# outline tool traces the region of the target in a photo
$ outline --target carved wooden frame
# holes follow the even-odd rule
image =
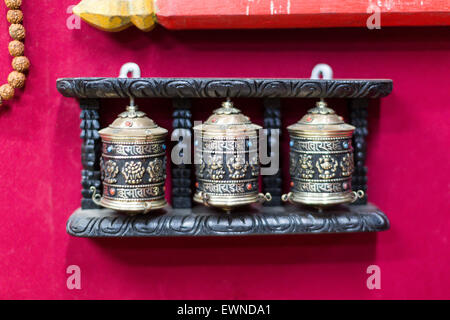
[[[110,78],[64,78],[57,81],[58,91],[66,97],[80,98],[82,139],[82,195],[81,210],[77,210],[68,221],[67,230],[71,235],[88,237],[111,236],[161,236],[184,235],[228,235],[297,233],[348,232],[382,231],[389,229],[389,220],[378,208],[367,202],[367,168],[365,167],[368,99],[386,97],[392,90],[392,80],[322,80],[300,79],[262,79],[240,78],[229,79],[199,78],[142,78],[132,79]],[[158,213],[134,217],[99,208],[92,202],[89,188],[94,185],[98,190],[101,185],[98,161],[100,157],[99,116],[100,98],[123,98],[131,96],[141,98],[165,97],[173,99],[173,128],[192,130],[190,98],[256,97],[264,99],[264,126],[270,130],[281,129],[281,98],[295,97],[300,98],[345,98],[349,100],[350,121],[356,128],[354,136],[355,156],[355,172],[353,176],[353,188],[366,191],[366,197],[358,201],[357,206],[342,205],[322,213],[312,208],[287,206],[282,206],[278,198],[282,193],[282,177],[280,173],[274,176],[263,177],[263,192],[270,192],[276,199],[265,208],[252,207],[239,210],[227,216],[209,208],[191,208],[192,170],[190,165],[172,166],[172,207],[168,208],[165,214]]]

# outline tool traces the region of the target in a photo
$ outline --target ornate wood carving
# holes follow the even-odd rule
[[[367,193],[367,167],[365,166],[366,154],[366,137],[368,134],[368,99],[352,99],[349,101],[350,117],[350,123],[356,127],[353,137],[354,157],[355,168],[352,177],[352,187],[353,191],[362,190],[366,193],[363,199],[358,199],[354,204],[366,204],[368,200]]]
[[[172,163],[171,171],[172,175],[172,194],[171,199],[173,208],[190,208],[192,205],[192,186],[191,171],[192,165],[188,164],[184,164],[176,165]],[[188,130],[192,137],[192,120],[191,122],[192,115],[190,109],[190,101],[187,99],[173,99],[173,105],[174,109],[173,116],[173,130]]]
[[[280,138],[282,133],[281,122],[280,99],[264,99],[264,128],[268,129],[268,133],[267,138],[269,142],[270,140],[272,130],[279,130]],[[266,206],[280,206],[282,202],[281,203],[282,187],[282,174],[280,168],[277,173],[274,175],[269,176],[267,175],[262,176],[263,184],[263,193],[269,192],[272,196],[272,200],[263,204]],[[267,148],[270,155],[271,149],[270,145],[268,142]],[[281,164],[281,159],[282,153],[278,152],[280,157],[279,162]]]
[[[246,207],[228,214],[201,206],[191,208],[191,165],[172,165],[172,196],[173,204],[177,209],[168,208],[164,211],[154,212],[147,215],[130,216],[104,209],[99,209],[91,200],[91,185],[101,190],[101,184],[99,162],[101,150],[101,143],[99,135],[99,98],[142,97],[161,97],[174,98],[173,129],[192,129],[190,103],[184,98],[251,97],[265,98],[265,127],[271,129],[281,128],[280,102],[278,98],[286,97],[309,98],[349,98],[350,121],[356,128],[353,140],[355,163],[355,171],[353,175],[353,189],[367,191],[367,169],[364,164],[366,156],[367,116],[368,98],[377,98],[387,96],[392,90],[392,80],[321,80],[299,79],[228,79],[154,78],[124,79],[114,78],[77,78],[58,80],[57,85],[59,91],[67,97],[80,97],[82,140],[82,207],[74,213],[68,221],[67,230],[69,234],[86,237],[208,235],[286,234],[381,231],[389,229],[389,222],[385,215],[372,205],[367,203],[367,197],[358,202],[358,206],[339,205],[321,213],[312,208],[291,206],[278,206],[277,200],[281,194],[281,176],[263,177],[264,191],[271,192],[274,199],[271,207],[259,206]]]
[[[94,99],[81,99],[80,104],[81,112],[80,116],[81,120],[81,138],[83,139],[81,156],[82,158],[82,192],[81,209],[89,209],[98,208],[91,199],[92,193],[89,189],[93,185],[100,191],[101,183],[99,162],[101,151],[101,142],[98,130],[100,130],[98,108],[99,110],[99,101]]]
[[[280,79],[238,79],[184,78],[139,78],[135,79],[127,78],[67,78],[57,80],[58,91],[66,97],[91,98],[126,98],[132,96],[139,98],[150,97],[185,98],[215,98],[238,97],[276,98],[376,98],[387,96],[392,90],[392,80],[344,80]]]
[[[255,206],[234,212],[228,215],[221,211],[202,206],[198,206],[193,209],[179,209],[175,210],[168,208],[164,211],[141,215],[130,216],[107,209],[87,210],[77,210],[69,219],[67,225],[67,232],[73,236],[84,237],[138,237],[161,236],[223,236],[277,234],[333,233],[364,232],[382,231],[389,229],[389,222],[386,216],[371,204],[358,206],[338,206],[321,213],[314,209],[289,205],[281,207],[265,207]]]

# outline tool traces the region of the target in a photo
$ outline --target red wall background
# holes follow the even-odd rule
[[[267,299],[336,299],[359,298],[365,299],[450,298],[449,193],[449,85],[450,53],[449,28],[384,28],[380,30],[352,29],[229,31],[188,31],[170,32],[159,27],[147,34],[133,28],[118,34],[110,34],[95,30],[83,23],[80,31],[66,28],[67,7],[77,1],[41,1],[39,6],[24,0],[25,24],[27,31],[26,51],[32,64],[25,91],[7,107],[0,109],[0,206],[2,216],[0,226],[0,298],[99,299],[103,298],[204,299],[262,298]],[[121,65],[129,60],[140,64],[144,76],[289,77],[309,77],[312,66],[325,61],[333,67],[336,78],[390,78],[394,80],[394,92],[387,98],[371,103],[368,164],[369,170],[369,196],[390,218],[391,230],[377,234],[360,234],[237,238],[147,239],[83,239],[70,237],[65,231],[66,219],[80,205],[80,169],[79,107],[76,100],[61,97],[54,84],[58,77],[91,76],[116,76]],[[170,100],[159,99],[139,101],[145,111],[161,125],[170,128]],[[313,102],[308,100],[289,100],[285,102],[283,126],[297,120]],[[7,51],[7,22],[3,17],[0,21],[0,79],[6,80],[10,60]],[[66,268],[73,264],[81,266],[82,290],[68,290]],[[381,267],[381,290],[368,290],[366,268],[373,263]],[[258,100],[238,100],[239,106],[261,124],[262,114]],[[218,102],[210,101],[195,102],[194,119],[203,120]],[[102,111],[106,125],[124,105],[125,101],[110,102]],[[342,113],[343,102],[332,101]],[[0,18],[6,14],[5,6],[0,5]]]

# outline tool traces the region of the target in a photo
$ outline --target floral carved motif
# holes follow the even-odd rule
[[[210,156],[204,168],[205,173],[206,172],[210,179],[216,180],[220,180],[224,178],[225,172],[223,168],[223,162],[222,155],[213,155],[211,156]]]
[[[112,184],[117,182],[117,181],[116,177],[119,171],[118,165],[114,161],[110,160],[108,160],[104,164],[102,160],[101,163],[103,168],[102,173],[103,171],[104,180],[107,184],[108,183]]]
[[[322,155],[316,162],[316,168],[318,169],[319,173],[319,177],[322,179],[329,179],[333,178],[336,174],[336,172],[338,164],[337,160],[332,157],[329,155]]]
[[[340,166],[342,171],[342,175],[345,176],[351,176],[354,169],[354,159],[352,154],[346,154],[341,161]]]
[[[235,155],[227,160],[227,166],[229,170],[231,179],[240,179],[244,178],[248,167],[248,163],[245,160],[243,156],[239,155]]]
[[[134,96],[139,97],[213,98],[224,97],[267,97],[330,98],[377,98],[387,96],[392,90],[392,80],[350,80],[277,79],[242,79],[236,78],[230,79],[194,78],[141,78],[137,79],[105,78],[67,78],[57,80],[57,87],[60,93],[68,97],[91,98],[113,98]]]
[[[302,178],[309,179],[313,178],[314,172],[312,160],[312,156],[304,154],[299,157],[298,161],[300,169],[300,174]]]
[[[141,162],[136,161],[129,161],[131,162],[126,162],[121,172],[125,179],[126,183],[131,184],[138,184],[142,183],[142,179],[145,172],[145,168],[143,167]]]
[[[151,161],[148,166],[147,171],[149,174],[149,182],[156,182],[164,179],[164,164],[162,160],[160,159],[156,159],[152,161]]]

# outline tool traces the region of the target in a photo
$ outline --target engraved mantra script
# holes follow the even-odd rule
[[[205,183],[204,181],[203,186],[204,191],[214,193],[224,193],[228,194],[233,193],[245,193],[245,185],[244,183],[232,184],[227,184],[209,183]]]
[[[245,143],[242,141],[231,141],[211,140],[204,140],[204,149],[205,151],[209,150],[214,151],[221,151],[225,150],[226,151],[245,150]]]
[[[338,182],[340,183],[299,183],[297,184],[299,187],[301,191],[318,193],[323,192],[331,193],[336,192],[342,192],[346,191],[343,187],[343,183]],[[350,185],[350,182],[347,182],[348,185]]]
[[[154,153],[158,153],[162,152],[162,148],[160,144],[148,144],[144,145],[112,145],[114,149],[113,150],[117,153],[123,155],[144,155]],[[107,153],[108,145],[104,143],[103,149],[103,153]]]
[[[311,141],[305,142],[307,141],[303,142],[298,142],[297,146],[299,150],[306,151],[336,151],[341,150],[343,149],[341,141]]]
[[[128,200],[137,199],[147,198],[151,197],[158,196],[160,192],[160,187],[156,186],[151,187],[126,189],[117,188],[117,198],[124,199],[130,199]],[[106,191],[103,195],[107,195]]]

